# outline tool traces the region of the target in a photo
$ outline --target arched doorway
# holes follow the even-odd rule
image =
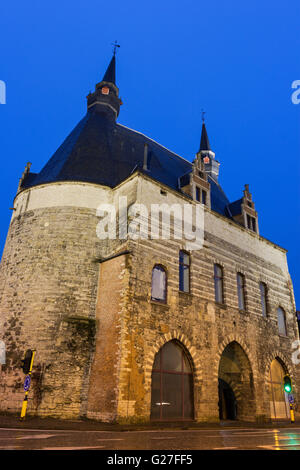
[[[151,420],[189,420],[194,418],[193,380],[193,373],[190,360],[183,346],[177,340],[173,340],[166,343],[158,352],[155,357],[152,373],[151,400]]]
[[[222,354],[220,359],[218,375],[219,381],[219,415],[222,420],[228,419],[231,420],[237,419],[246,420],[252,420],[255,415],[255,408],[254,391],[252,369],[248,358],[244,350],[237,342],[233,341],[227,345]]]
[[[284,383],[283,378],[287,371],[284,365],[279,358],[275,358],[272,362],[270,368],[268,380],[269,384],[270,402],[270,413],[271,419],[290,419],[290,411],[289,407],[288,396],[284,389]]]
[[[237,403],[235,395],[231,387],[228,383],[221,379],[219,379],[219,416],[221,420],[235,420],[237,417]]]

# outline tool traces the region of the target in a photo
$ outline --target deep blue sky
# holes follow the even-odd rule
[[[259,216],[260,234],[287,249],[289,268],[293,280],[298,310],[300,306],[300,260],[298,247],[300,236],[299,210],[300,142],[300,106],[292,103],[292,82],[300,79],[300,35],[299,31],[300,3],[294,0],[284,3],[278,0],[208,0],[181,1],[173,0],[130,1],[118,0],[110,2],[92,0],[78,1],[54,0],[48,2],[30,1],[2,2],[0,14],[0,38],[1,44],[0,80],[5,80],[7,88],[7,105],[0,105],[1,196],[0,201],[0,249],[2,253],[11,214],[10,210],[20,177],[27,161],[32,161],[32,172],[38,172],[86,112],[86,96],[102,78],[112,54],[112,42],[117,39],[121,45],[117,55],[117,82],[123,102],[118,122],[142,132],[187,159],[192,160],[199,147],[202,107],[206,110],[206,123],[211,145],[221,163],[220,182],[231,201],[240,198],[245,183],[249,183]]]

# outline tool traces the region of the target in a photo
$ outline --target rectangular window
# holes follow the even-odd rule
[[[206,191],[202,190],[202,204],[206,205],[207,195]]]
[[[237,273],[237,283],[238,301],[239,309],[241,310],[245,310],[245,279],[243,274],[239,273]]]
[[[266,284],[265,284],[262,282],[260,282],[260,286],[261,302],[262,313],[263,317],[267,317],[267,291]]]
[[[253,216],[252,218],[248,213],[247,215],[247,227],[251,230],[255,232],[257,231],[256,228],[256,220]]]
[[[153,300],[160,301],[165,303],[166,301],[167,284],[166,273],[165,269],[159,265],[155,265],[152,271],[152,280],[151,299]]]
[[[198,187],[196,187],[196,199],[199,203],[200,201],[200,193],[201,195],[200,188]]]
[[[247,214],[247,225],[250,230],[251,228],[251,218],[249,214]]]
[[[190,255],[184,251],[180,251],[179,256],[179,289],[180,291],[189,293],[190,291]]]
[[[214,268],[214,276],[215,296],[215,301],[219,303],[224,303],[223,283],[223,270],[221,266],[215,263]]]
[[[285,313],[281,307],[278,307],[277,311],[278,325],[278,331],[280,335],[287,336],[286,322]]]

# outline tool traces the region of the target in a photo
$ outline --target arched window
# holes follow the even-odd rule
[[[278,307],[277,311],[278,327],[278,331],[280,335],[287,336],[286,322],[286,318],[284,310],[280,307]]]
[[[179,253],[179,289],[180,291],[189,293],[190,291],[190,255],[184,251],[181,250]]]
[[[166,303],[167,297],[167,279],[166,270],[160,265],[155,265],[152,271],[152,280],[151,295],[151,299],[157,301],[161,302]]]
[[[267,317],[267,287],[265,283],[261,282],[260,281],[259,288],[260,286],[261,303],[262,313],[263,317]]]
[[[215,264],[214,267],[214,276],[215,296],[215,301],[220,303],[224,303],[223,281],[223,269],[219,264]]]
[[[284,376],[286,372],[280,360],[276,358],[272,362],[270,368],[269,375],[270,409],[271,419],[289,419],[290,417],[288,398],[284,390]]]
[[[151,402],[151,419],[156,420],[189,419],[193,419],[194,415],[193,382],[193,374],[190,362],[182,345],[174,339],[166,343],[158,352],[155,357],[152,373]]]
[[[245,277],[243,274],[239,273],[237,273],[237,283],[238,301],[239,309],[241,310],[245,310]]]

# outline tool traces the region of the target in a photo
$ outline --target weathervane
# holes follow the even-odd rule
[[[116,40],[115,42],[111,44],[114,46],[113,53],[114,57],[116,54],[116,49],[120,47],[120,46],[117,42]]]
[[[204,116],[206,113],[203,109],[201,110],[202,118],[203,124],[205,120],[205,116]]]

